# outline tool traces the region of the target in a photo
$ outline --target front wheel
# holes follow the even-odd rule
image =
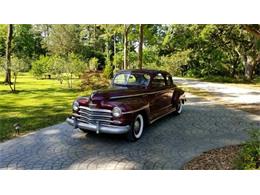
[[[138,114],[135,118],[135,119],[132,124],[131,128],[127,135],[128,140],[131,141],[135,141],[141,138],[143,132],[144,126],[144,119],[142,115],[143,114]]]

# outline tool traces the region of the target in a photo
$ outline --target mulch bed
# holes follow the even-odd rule
[[[234,169],[234,167],[233,163],[238,154],[240,149],[241,149],[242,145],[235,145],[231,146],[227,146],[222,148],[215,149],[202,153],[200,156],[196,157],[184,165],[183,169],[186,170],[230,170]]]

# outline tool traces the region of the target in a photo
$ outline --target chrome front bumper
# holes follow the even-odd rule
[[[85,123],[79,121],[78,122],[76,118],[72,117],[68,117],[66,120],[67,123],[73,126],[75,127],[73,128],[78,128],[93,131],[97,133],[97,134],[100,133],[117,134],[122,134],[126,133],[130,130],[130,126],[129,125],[125,126],[106,125],[105,125],[98,123],[97,124]]]

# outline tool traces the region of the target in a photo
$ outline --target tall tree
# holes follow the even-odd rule
[[[106,66],[112,66],[110,67],[109,68],[110,71],[114,69],[113,68],[111,62],[112,62],[111,59],[112,55],[111,54],[113,53],[112,49],[114,46],[114,41],[112,41],[112,37],[115,38],[114,36],[117,29],[117,25],[113,25],[105,24],[106,25],[101,25],[101,26],[104,30],[104,34],[101,36],[104,37],[106,44],[105,55],[106,53]]]
[[[243,26],[247,32],[251,35],[250,40],[251,50],[247,50],[246,52],[242,53],[242,59],[244,63],[245,67],[245,79],[251,81],[253,78],[254,74],[257,64],[260,64],[260,25],[256,24],[254,25],[245,25]]]
[[[138,65],[139,69],[142,69],[143,59],[143,50],[144,34],[144,26],[145,25],[141,24],[139,26],[139,40],[138,55]]]
[[[6,56],[5,55],[6,46],[7,30],[7,25],[5,24],[0,24],[0,57]]]
[[[260,25],[255,25],[257,24],[253,25],[243,25],[246,30],[253,35],[259,40],[260,38]]]
[[[4,83],[6,83],[10,85],[11,85],[11,47],[13,35],[13,26],[14,25],[10,24],[6,27],[8,27],[8,30],[6,44],[6,66],[5,68],[6,74]]]
[[[130,27],[130,25],[125,24],[124,27],[124,64],[123,69],[127,69],[128,67],[128,35]]]
[[[67,25],[61,24],[63,25],[52,25],[49,36],[45,38],[45,43],[47,47],[48,50],[53,54],[59,55],[62,56],[68,56],[69,53],[78,53],[81,48],[80,41],[80,26],[78,25]]]

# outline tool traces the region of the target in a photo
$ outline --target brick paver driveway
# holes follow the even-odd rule
[[[132,143],[128,142],[120,136],[90,134],[86,135],[78,130],[74,130],[68,125],[64,123],[49,127],[28,135],[10,140],[0,144],[0,168],[3,169],[181,169],[184,163],[203,152],[207,150],[232,144],[237,144],[247,139],[246,129],[260,127],[260,117],[245,112],[222,107],[195,97],[190,97],[183,113],[179,116],[170,115],[158,121],[146,129],[142,138],[138,142]]]

